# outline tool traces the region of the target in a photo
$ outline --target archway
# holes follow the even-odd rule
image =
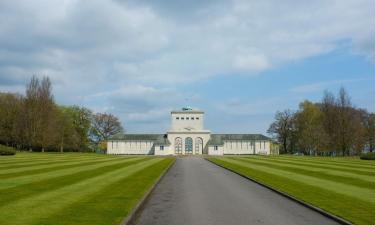
[[[192,154],[193,152],[193,139],[191,137],[187,137],[185,140],[185,154]]]
[[[175,154],[182,154],[182,138],[178,137],[176,138],[175,139]]]
[[[195,154],[202,154],[203,152],[203,139],[199,137],[198,136],[195,140]]]

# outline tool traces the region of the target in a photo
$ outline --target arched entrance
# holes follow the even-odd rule
[[[187,137],[185,140],[185,154],[192,154],[193,152],[193,139],[191,137]]]
[[[175,154],[182,154],[182,138],[178,137],[176,138],[175,139]]]
[[[202,154],[203,152],[203,139],[199,137],[195,139],[195,154]]]

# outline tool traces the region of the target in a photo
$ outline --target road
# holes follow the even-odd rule
[[[309,224],[313,225],[322,224],[338,224],[338,223],[314,211],[244,178],[240,176],[215,165],[199,157],[183,157],[177,158],[176,162],[160,182],[150,197],[138,219],[136,224],[143,225],[250,225],[255,224],[278,225]]]

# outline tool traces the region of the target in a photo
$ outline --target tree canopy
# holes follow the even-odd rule
[[[0,93],[0,143],[9,146],[32,151],[92,151],[97,147],[100,141],[104,141],[123,130],[120,120],[116,116],[106,113],[94,113],[88,108],[77,106],[60,106],[55,103],[52,91],[52,85],[50,79],[47,77],[40,79],[34,75],[26,86],[26,92],[24,96],[16,93]],[[92,135],[94,133],[99,136]]]

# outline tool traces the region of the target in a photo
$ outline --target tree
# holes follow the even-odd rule
[[[78,146],[81,150],[85,149],[85,150],[89,148],[89,144],[90,140],[89,138],[90,132],[92,129],[92,125],[93,115],[92,111],[88,109],[83,107],[74,106],[69,108],[72,115],[73,123],[74,128],[77,133],[79,140],[79,146]]]
[[[298,141],[298,146],[302,149],[304,149],[307,153],[311,154],[313,151],[316,155],[320,151],[322,151],[326,145],[327,137],[326,133],[324,132],[323,125],[323,114],[319,106],[313,103],[308,101],[304,101],[304,102],[300,104],[300,108],[296,115],[296,122]]]
[[[338,124],[337,115],[338,111],[337,110],[335,98],[333,94],[331,92],[325,91],[323,97],[321,105],[321,109],[323,114],[323,119],[322,117],[324,131],[327,136],[326,145],[326,149],[330,151],[333,151],[337,149],[337,140],[336,142],[337,137],[336,132],[338,128]]]
[[[292,153],[294,149],[295,145],[295,133],[295,123],[294,112],[293,114],[291,110],[286,110],[282,112],[277,112],[275,116],[275,120],[270,126],[267,132],[272,135],[276,136],[277,140],[281,143],[282,149],[285,153]]]
[[[111,114],[103,113],[98,113],[93,116],[92,124],[93,128],[93,132],[92,132],[94,139],[95,142],[98,143],[102,141],[106,141],[109,138],[116,134],[123,132],[123,128],[118,118]]]
[[[6,93],[0,93],[0,142],[6,145],[10,145],[14,146],[18,139],[19,134],[17,128],[17,122],[21,112],[22,102],[22,96],[16,94]]]
[[[37,146],[37,137],[39,130],[40,132],[41,123],[39,113],[40,106],[38,100],[39,79],[35,76],[33,76],[30,81],[27,85],[26,90],[26,96],[24,102],[23,112],[25,124],[25,135],[26,141],[30,151],[32,151],[33,146]]]
[[[38,143],[41,147],[43,153],[46,147],[52,146],[56,139],[57,119],[57,110],[53,99],[52,90],[51,80],[47,77],[43,77],[39,85],[37,93],[38,94],[37,103],[38,115],[40,123],[40,130],[38,130]]]
[[[362,114],[363,124],[365,132],[365,137],[364,137],[366,141],[368,146],[368,150],[371,152],[373,152],[375,148],[375,114],[373,113],[369,113],[365,110],[362,110]]]
[[[79,149],[79,139],[77,131],[75,129],[73,121],[73,117],[69,107],[63,107],[61,106],[55,109],[57,109],[57,146],[59,146],[60,153],[61,152],[63,152],[67,145],[71,150],[78,149]]]

